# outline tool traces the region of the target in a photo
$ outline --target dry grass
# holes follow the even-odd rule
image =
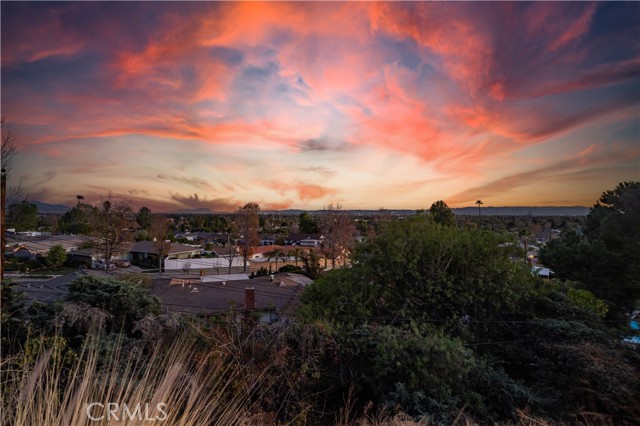
[[[105,366],[100,364],[99,342],[95,340],[87,344],[79,356],[69,360],[69,353],[59,345],[38,351],[34,362],[25,354],[19,362],[21,368],[4,376],[13,378],[2,385],[13,386],[3,399],[0,424],[20,426],[45,425],[53,426],[144,425],[248,425],[251,389],[239,389],[237,377],[240,371],[230,371],[215,359],[204,357],[201,352],[195,351],[192,342],[180,338],[167,348],[157,345],[151,354],[144,354],[140,347],[124,348],[118,342]],[[118,403],[118,409],[111,415],[99,405],[89,406],[93,403]],[[87,411],[95,418],[104,417],[101,421],[92,420]],[[123,411],[125,403],[129,413]]]
[[[49,426],[162,425],[280,426],[277,415],[287,407],[288,424],[303,425],[308,423],[308,414],[318,405],[316,400],[309,401],[295,394],[297,387],[295,368],[286,355],[288,349],[275,344],[287,340],[276,334],[262,342],[251,333],[241,333],[235,325],[196,329],[206,348],[196,346],[193,338],[182,336],[169,343],[159,343],[144,351],[142,341],[124,347],[122,341],[116,341],[106,358],[104,352],[110,342],[100,342],[99,333],[90,333],[82,351],[77,356],[67,349],[60,338],[52,337],[41,340],[34,350],[26,350],[21,356],[2,360],[0,367],[3,373],[3,399],[1,403],[0,424],[20,426],[45,425]],[[375,410],[372,404],[362,412],[357,412],[354,391],[352,387],[345,397],[340,411],[331,423],[337,426],[434,426],[440,423],[427,419],[417,420],[401,411]],[[287,394],[286,400],[267,413],[258,407],[258,403],[270,388]],[[528,411],[517,410],[518,419],[506,426],[557,426],[561,425],[533,416]],[[594,413],[582,413],[571,425],[600,426],[615,424],[611,419]],[[93,403],[118,403],[117,418],[107,418],[107,410],[95,405],[91,413],[95,417],[106,416],[101,421],[93,421],[86,408]],[[451,424],[455,426],[472,426],[478,424],[462,409]],[[261,349],[270,355],[265,359],[251,360]],[[123,412],[124,403],[129,408],[129,414]],[[164,404],[162,411],[157,408],[160,403]],[[149,408],[145,416],[145,403]],[[140,411],[134,411],[139,403]]]

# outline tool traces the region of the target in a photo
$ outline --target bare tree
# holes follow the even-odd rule
[[[113,255],[120,251],[132,238],[133,234],[132,229],[134,218],[133,212],[129,204],[123,201],[114,203],[110,200],[103,202],[97,214],[96,221],[95,231],[98,238],[97,245],[98,251],[105,256],[105,260],[106,270],[109,270]]]
[[[236,224],[232,223],[229,227],[226,237],[225,247],[225,255],[228,261],[228,273],[231,274],[233,263],[234,260],[239,253],[239,251],[234,238],[233,237],[235,230]]]
[[[1,166],[0,181],[0,211],[1,209],[0,218],[1,223],[0,232],[0,280],[4,279],[4,264],[6,245],[6,212],[7,206],[17,203],[19,198],[25,196],[20,185],[7,189],[7,179],[11,169],[13,158],[17,151],[16,140],[12,131],[5,128],[5,118],[3,115],[0,119],[1,136],[0,155]]]
[[[254,247],[256,247],[259,241],[259,214],[260,208],[258,204],[254,202],[250,202],[241,208],[237,210],[237,221],[242,240],[240,248],[244,263],[243,264],[244,272],[247,273],[247,262],[249,257],[252,253]]]
[[[158,262],[159,272],[162,272],[163,268],[163,260],[169,253],[171,246],[171,242],[168,240],[169,236],[169,221],[164,217],[155,215],[150,219],[149,231],[149,235],[154,243],[154,247],[158,256]]]
[[[348,214],[343,211],[340,204],[334,205],[330,203],[319,216],[318,220],[320,229],[324,238],[322,244],[322,251],[326,258],[332,259],[332,268],[335,268],[335,261],[339,256],[343,256],[343,265],[345,262],[345,258],[349,255],[355,229],[352,221]]]
[[[23,190],[20,181],[16,186],[12,186],[7,189],[6,184],[6,180],[10,174],[12,167],[14,158],[17,153],[17,145],[15,135],[11,130],[7,130],[5,126],[5,118],[4,116],[0,118],[0,125],[2,129],[2,141],[0,150],[0,154],[2,174],[2,178],[5,179],[2,188],[2,199],[4,203],[2,207],[4,211],[7,207],[26,199],[26,195]]]

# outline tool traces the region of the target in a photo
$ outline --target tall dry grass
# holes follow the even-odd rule
[[[92,337],[84,347],[80,354],[74,357],[61,345],[41,345],[34,357],[26,352],[19,358],[4,364],[5,379],[0,424],[20,426],[45,425],[49,426],[150,425],[182,425],[186,426],[219,425],[248,425],[251,395],[260,383],[255,383],[254,389],[242,388],[237,376],[243,372],[236,368],[232,371],[220,361],[197,350],[193,342],[186,338],[180,338],[168,345],[158,342],[149,354],[139,346],[124,347],[121,339],[117,341],[108,359],[101,358],[100,337]],[[11,365],[19,367],[10,370]],[[109,403],[119,405],[109,407]]]

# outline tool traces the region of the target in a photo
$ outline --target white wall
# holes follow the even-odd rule
[[[164,262],[164,270],[182,270],[188,264],[191,270],[194,271],[199,269],[228,268],[229,266],[229,260],[226,258],[203,258],[181,259],[166,259]],[[240,257],[235,257],[232,262],[232,267],[239,267],[243,266],[243,259]]]

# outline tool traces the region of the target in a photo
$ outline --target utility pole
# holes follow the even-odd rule
[[[1,257],[0,264],[0,281],[4,281],[4,269],[6,245],[6,169],[2,167],[1,172],[1,207],[0,205],[1,211],[0,216],[1,220],[0,233],[1,231],[0,242]]]

